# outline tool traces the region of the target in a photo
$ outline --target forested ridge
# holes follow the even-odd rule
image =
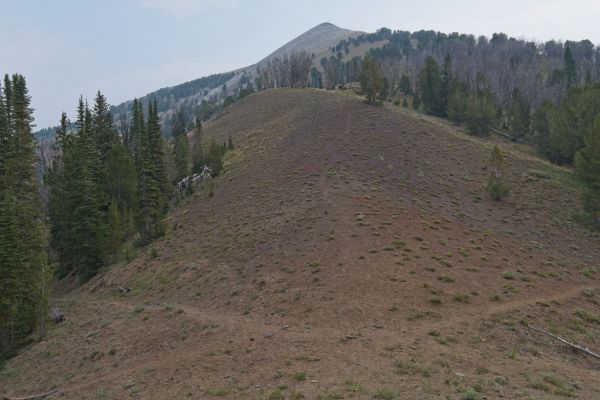
[[[388,42],[382,46],[371,48],[367,55],[378,61],[386,77],[393,83],[398,83],[402,75],[406,74],[410,79],[414,90],[417,76],[425,64],[427,58],[431,57],[441,65],[448,54],[452,60],[451,73],[472,91],[484,80],[497,98],[499,106],[505,108],[510,105],[514,88],[518,88],[529,105],[535,109],[547,101],[558,102],[564,95],[570,86],[593,82],[600,79],[600,50],[588,40],[559,42],[553,40],[542,43],[512,38],[503,33],[495,33],[490,37],[454,33],[448,34],[432,31],[393,31],[385,27],[374,33],[363,35],[342,41],[330,50],[340,58],[352,48],[364,43]]]
[[[235,75],[232,71],[231,73],[215,74],[197,79],[174,86],[170,87],[162,88],[138,99],[138,101],[147,106],[150,101],[156,101],[156,104],[158,113],[163,115],[161,122],[164,128],[173,124],[176,117],[176,112],[182,112],[187,121],[193,120],[196,115],[207,114],[208,117],[215,107],[218,99],[205,98],[211,90],[221,87]],[[128,127],[132,110],[132,101],[128,101],[110,108],[111,113],[115,116],[116,122],[123,127]]]

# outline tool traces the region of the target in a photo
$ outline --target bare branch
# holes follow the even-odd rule
[[[16,397],[4,396],[3,395],[2,400],[33,400],[42,399],[58,392],[58,390],[53,390],[48,392],[30,396],[20,397]]]
[[[529,328],[534,330],[545,334],[573,348],[583,352],[597,359],[600,359],[600,354],[591,351],[586,347],[584,347],[568,341],[558,336],[536,327],[532,326],[533,325],[528,325]]]

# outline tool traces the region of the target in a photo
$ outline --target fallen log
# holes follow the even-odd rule
[[[528,324],[529,328],[542,333],[546,334],[554,339],[559,341],[575,349],[583,352],[597,359],[600,359],[600,355],[592,351],[587,348],[568,341],[558,336],[546,331]]]
[[[124,288],[120,286],[117,286],[117,287],[124,296],[127,297],[130,290],[130,288]]]
[[[48,392],[24,397],[16,397],[4,396],[3,395],[2,400],[35,400],[42,399],[58,392],[58,390],[53,390]]]

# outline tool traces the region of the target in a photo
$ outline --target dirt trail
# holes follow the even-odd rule
[[[595,291],[600,291],[600,286],[595,287],[588,285],[565,288],[559,293],[554,295],[513,300],[499,304],[490,304],[483,306],[470,307],[458,315],[453,316],[439,320],[425,320],[417,321],[411,325],[410,330],[426,331],[438,327],[448,325],[460,325],[468,321],[475,322],[482,322],[489,319],[494,315],[517,311],[527,307],[555,302],[561,302],[581,296],[584,289]],[[155,312],[161,312],[169,309],[182,311],[185,318],[194,319],[199,322],[214,321],[233,327],[240,326],[253,327],[255,332],[260,332],[266,328],[272,328],[277,324],[267,324],[254,318],[213,312],[204,312],[195,307],[179,303],[160,304],[134,303],[127,301],[118,301],[102,299],[70,298],[56,298],[55,303],[60,305],[79,304],[100,308],[110,305],[129,312],[139,309]],[[332,333],[332,328],[322,329],[313,326],[310,332],[303,332],[300,327],[296,332],[293,327],[285,330],[289,333],[312,335],[318,333]],[[342,328],[336,331],[341,338],[348,331]]]

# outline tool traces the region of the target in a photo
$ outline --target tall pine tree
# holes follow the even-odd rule
[[[50,229],[50,245],[53,257],[58,261],[58,267],[55,271],[60,279],[70,272],[65,262],[67,255],[67,248],[71,221],[70,217],[72,209],[70,203],[71,197],[68,196],[68,184],[65,165],[71,165],[71,161],[68,157],[72,158],[71,149],[73,137],[67,134],[70,123],[65,112],[61,116],[60,124],[55,130],[55,141],[53,151],[54,156],[51,167],[44,178],[49,189],[48,204],[48,213]]]
[[[42,222],[41,205],[35,168],[35,141],[32,129],[33,118],[27,86],[23,76],[16,74],[4,77],[4,93],[0,90],[0,181],[0,267],[0,359],[10,355],[33,331],[40,318],[45,318],[46,288],[42,284],[42,277],[46,276],[48,270],[45,249],[45,234]]]
[[[418,83],[419,93],[426,113],[438,116],[444,116],[444,111],[445,107],[442,104],[442,78],[440,74],[438,64],[432,57],[428,57],[425,62],[425,64],[418,77]]]
[[[598,226],[600,226],[600,117],[599,115],[585,135],[585,146],[577,154],[575,158],[575,168],[578,176],[583,180],[587,187],[583,200],[585,210],[590,213]]]
[[[439,105],[439,115],[446,117],[448,114],[448,103],[451,85],[452,79],[451,62],[451,58],[449,54],[446,55],[443,68],[441,76],[441,83]]]
[[[178,112],[172,132],[176,172],[177,180],[179,180],[189,175],[189,154],[187,133],[186,133],[184,116],[182,112]]]
[[[60,265],[58,269],[59,277],[75,271],[82,280],[89,279],[103,266],[107,224],[106,219],[106,194],[104,189],[106,170],[103,166],[94,130],[94,116],[86,103],[80,97],[77,112],[76,132],[71,133],[67,132],[69,124],[65,113],[61,118],[61,123],[57,131],[57,135],[60,151],[56,153],[52,171],[48,174],[47,181],[50,188],[49,205],[50,228],[52,249]]]
[[[374,104],[378,96],[380,95],[384,85],[383,76],[379,65],[376,61],[366,55],[363,59],[359,79],[361,85],[361,89],[365,95],[369,104]]]
[[[162,146],[162,139],[156,101],[154,100],[149,104],[148,117],[145,133],[141,135],[141,161],[139,205],[139,219],[140,234],[143,244],[147,243],[154,238],[160,236],[164,231],[163,220],[168,207],[167,198],[170,191],[164,166]]]
[[[71,248],[73,252],[71,261],[75,263],[78,274],[82,280],[86,280],[93,276],[104,264],[104,249],[106,229],[106,221],[104,211],[104,194],[102,189],[101,156],[95,145],[95,139],[93,133],[93,116],[87,104],[80,99],[78,111],[78,137],[74,147],[75,157],[73,169],[74,177],[71,193],[68,194],[73,197],[73,210],[71,230],[72,244]]]
[[[99,91],[92,111],[80,97],[77,113],[76,129],[69,133],[69,122],[64,112],[56,132],[57,146],[52,166],[46,177],[49,188],[49,211],[52,255],[58,260],[58,276],[61,277],[75,271],[82,280],[90,278],[107,262],[116,261],[124,242],[134,238],[138,205],[138,175],[127,146],[119,136],[114,127],[108,104],[104,96]],[[137,151],[134,140],[129,140],[133,154]],[[134,139],[132,135],[124,140]]]
[[[199,117],[196,118],[193,135],[192,136],[191,152],[192,170],[195,173],[201,172],[203,165],[202,135],[202,123]]]

